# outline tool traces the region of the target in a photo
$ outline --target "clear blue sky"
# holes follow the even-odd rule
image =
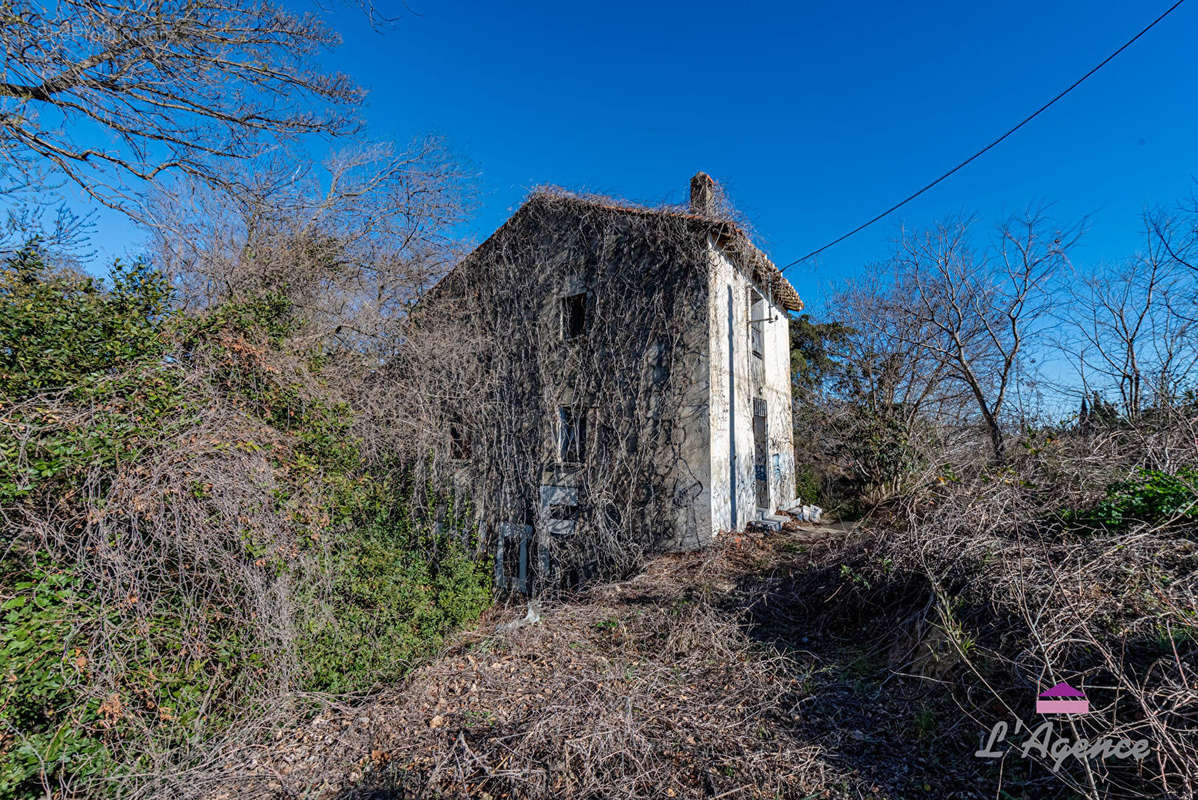
[[[1115,2],[1110,0],[812,3],[484,3],[380,0],[380,10],[400,17],[390,30],[375,32],[350,10],[339,11],[345,44],[326,59],[370,90],[364,115],[372,137],[405,140],[426,132],[439,133],[478,171],[482,203],[468,233],[479,240],[499,225],[533,186],[548,183],[651,203],[683,201],[689,175],[704,169],[725,185],[733,201],[751,218],[764,248],[781,265],[843,233],[937,175],[1000,133],[1089,69],[1164,9],[1167,1]],[[1051,202],[1059,218],[1093,217],[1079,264],[1123,258],[1138,246],[1138,215],[1148,205],[1173,203],[1191,194],[1198,171],[1198,0],[1193,0],[1044,115],[990,153],[889,219],[788,274],[813,310],[830,287],[886,255],[900,223],[917,227],[953,213],[977,212],[986,226],[1032,202]]]

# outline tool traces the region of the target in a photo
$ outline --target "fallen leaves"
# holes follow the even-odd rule
[[[290,746],[272,748],[286,766],[293,788],[317,785],[343,788],[352,772],[363,771],[362,790],[378,785],[401,796],[539,798],[550,800],[591,797],[808,797],[844,775],[824,758],[821,750],[788,734],[794,681],[785,662],[754,647],[734,614],[721,607],[736,590],[731,555],[723,551],[656,558],[637,579],[600,587],[543,609],[541,624],[501,629],[502,624],[523,615],[524,608],[492,611],[483,626],[460,635],[441,657],[416,670],[403,685],[378,696],[361,708],[328,709]],[[762,543],[746,537],[734,558],[759,559]],[[303,797],[333,798],[337,793],[302,790]]]
[[[110,727],[114,725],[123,717],[124,713],[123,704],[119,694],[114,693],[109,695],[102,701],[97,710],[102,718],[102,724],[106,727]]]

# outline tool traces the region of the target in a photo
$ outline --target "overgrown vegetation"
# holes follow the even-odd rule
[[[325,380],[326,357],[305,338],[305,321],[282,292],[229,300],[189,316],[173,310],[169,282],[147,264],[118,265],[106,283],[58,267],[34,241],[0,265],[0,509],[8,535],[0,563],[0,796],[161,793],[217,740],[250,743],[262,721],[297,709],[297,692],[356,692],[395,680],[490,603],[490,565],[480,555],[469,510],[455,506],[452,496],[416,479],[405,463],[370,452],[352,406]]]
[[[741,547],[725,540],[713,550],[656,557],[631,581],[592,586],[539,607],[539,618],[524,616],[524,609],[497,609],[477,628],[458,636],[442,657],[418,669],[405,684],[375,697],[364,708],[327,708],[320,717],[289,733],[275,758],[277,773],[254,769],[244,754],[230,765],[228,786],[241,796],[303,794],[324,781],[330,796],[348,799],[416,797],[629,798],[746,796],[751,797],[810,797],[828,789],[853,797],[865,781],[831,763],[828,750],[793,735],[806,703],[810,663],[780,653],[751,636],[738,615],[752,594],[740,591],[739,581],[759,568],[757,544],[741,539]]]
[[[1044,759],[1042,774],[1053,779],[1052,797],[1069,792],[1093,798],[1192,796],[1198,778],[1194,731],[1198,722],[1190,699],[1198,656],[1198,547],[1191,509],[1198,500],[1190,466],[1175,467],[1156,459],[1184,443],[1179,431],[1161,433],[1162,451],[1141,452],[1128,464],[1132,434],[1123,430],[1085,438],[1059,437],[1016,458],[1001,470],[986,469],[911,495],[870,519],[841,555],[849,571],[862,576],[861,582],[846,581],[836,603],[818,614],[833,629],[853,619],[869,619],[894,673],[921,676],[955,701],[938,724],[948,726],[963,709],[981,732],[997,722],[1039,724],[1031,703],[1037,693],[1063,679],[1088,694],[1092,713],[1058,722],[1069,737],[1147,739],[1151,751],[1146,761],[1068,762],[1057,771]],[[1123,471],[1135,477],[1111,480]]]
[[[1136,468],[1131,478],[1113,482],[1107,487],[1104,499],[1090,506],[1080,509],[1065,509],[1061,515],[1064,520],[1083,528],[1106,531],[1124,531],[1143,525],[1169,525],[1198,519],[1198,470],[1193,466],[1184,466],[1173,473],[1141,466]]]
[[[1198,285],[1195,281],[1198,218],[1188,211],[1179,216],[1147,215],[1145,249],[1126,264],[1075,273],[1066,255],[1078,228],[1049,227],[1040,214],[1009,221],[991,246],[977,246],[965,220],[920,234],[904,233],[894,257],[835,297],[836,323],[802,321],[795,362],[821,367],[797,371],[796,441],[812,442],[805,458],[808,481],[825,504],[864,518],[859,533],[841,546],[839,570],[810,571],[785,596],[827,632],[852,631],[877,642],[871,651],[881,683],[914,675],[953,700],[920,730],[957,727],[963,711],[979,734],[997,722],[1035,726],[1031,700],[1045,688],[1064,680],[1088,693],[1092,713],[1062,721],[1073,737],[1147,739],[1152,753],[1143,761],[1071,761],[1056,771],[1045,761],[1037,796],[1192,797],[1198,789],[1198,722],[1192,700],[1198,662],[1198,411],[1193,392],[1198,383]],[[836,597],[836,602],[817,606],[806,597]]]

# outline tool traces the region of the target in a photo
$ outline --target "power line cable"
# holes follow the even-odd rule
[[[1026,125],[1077,87],[1133,44],[1180,6],[1186,0],[1178,0],[1176,2],[1125,43],[1077,80],[1006,132],[934,180],[874,217],[823,246],[789,263],[781,268],[783,272],[815,256],[861,231],[884,218],[939,184],[999,144]]]

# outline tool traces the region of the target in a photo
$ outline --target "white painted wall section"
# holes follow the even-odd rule
[[[753,399],[765,400],[767,411],[767,451],[765,459],[769,489],[769,513],[794,501],[795,488],[788,321],[785,309],[775,303],[768,306],[768,321],[763,323],[764,378],[756,387],[752,380],[748,296],[754,282],[719,247],[709,246],[710,267],[709,318],[711,524],[714,532],[741,529],[758,515],[753,424]]]

